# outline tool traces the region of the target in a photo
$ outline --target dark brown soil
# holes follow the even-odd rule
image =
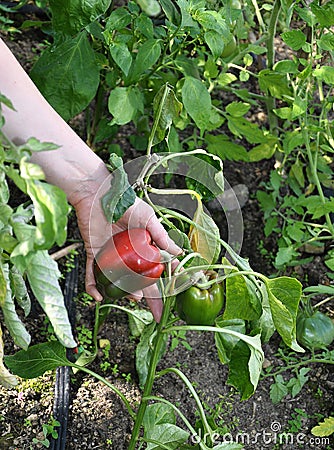
[[[159,368],[180,366],[205,401],[208,411],[215,412],[217,421],[220,425],[220,440],[243,443],[246,450],[275,449],[334,449],[334,438],[315,438],[311,433],[310,429],[320,421],[334,412],[333,388],[334,384],[333,365],[312,365],[309,374],[309,381],[295,398],[288,397],[274,406],[269,396],[272,377],[262,379],[255,394],[248,401],[242,401],[232,387],[227,385],[227,368],[219,362],[213,335],[189,332],[186,339],[192,350],[188,350],[180,343],[175,350],[168,352],[159,364]],[[133,424],[124,406],[112,391],[92,377],[77,373],[73,378],[67,438],[67,450],[86,449],[105,449],[126,450]],[[22,381],[16,389],[6,390],[0,387],[0,449],[17,450],[43,448],[42,444],[33,444],[33,438],[43,439],[42,426],[48,422],[53,410],[55,374],[47,373],[41,379]],[[255,197],[261,182],[267,180],[273,161],[264,161],[250,164],[225,162],[225,176],[231,186],[242,183],[248,187],[250,194],[249,200],[243,209],[244,233],[242,255],[248,257],[253,268],[267,275],[273,273],[270,256],[275,248],[275,242],[262,236],[263,218]],[[137,341],[130,337],[126,313],[118,311],[111,313],[98,339],[107,339],[112,343],[108,361],[110,365],[106,372],[101,369],[100,364],[106,362],[101,349],[98,357],[92,365],[92,369],[98,372],[118,387],[134,406],[139,402],[141,393],[135,368],[135,350]],[[154,386],[154,395],[161,396],[177,404],[193,425],[197,419],[194,400],[179,379],[169,374],[157,380]],[[10,47],[24,66],[29,69],[34,53],[32,49],[39,49],[40,36],[35,31],[16,35],[12,38],[4,36]],[[79,280],[77,301],[77,327],[84,325],[92,330],[95,304],[84,302],[84,252],[79,248]],[[44,341],[45,331],[44,316],[36,306],[31,316],[25,320],[35,343]],[[322,281],[325,271],[320,257],[316,257],[311,265],[297,269],[302,282],[306,273],[310,275],[313,284]],[[276,336],[265,347],[265,367],[280,367],[284,362],[276,355],[281,343]],[[129,158],[134,157],[124,130],[118,141]],[[71,216],[69,231],[69,240],[79,238],[75,216]],[[8,353],[16,350],[7,343],[5,348]],[[220,226],[224,228],[224,219],[217,216]],[[283,377],[288,380],[292,373],[284,372]],[[67,265],[62,260],[60,264],[64,271]],[[80,133],[80,119],[76,124]],[[8,333],[4,332],[6,340]]]

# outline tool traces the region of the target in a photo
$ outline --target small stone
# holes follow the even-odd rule
[[[262,367],[265,369],[271,366],[272,364],[272,362],[266,358],[265,357],[262,365]]]
[[[325,250],[325,245],[322,243],[315,245],[309,243],[305,243],[302,247],[302,250],[307,253],[312,254],[323,254]]]

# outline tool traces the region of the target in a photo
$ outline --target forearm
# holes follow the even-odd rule
[[[66,123],[47,102],[7,47],[0,38],[0,60],[2,68],[0,72],[0,92],[10,99],[16,111],[11,110],[3,105],[3,112],[6,120],[3,130],[6,136],[15,143],[22,143],[32,136],[42,141],[52,142],[60,146],[59,150],[34,153],[31,160],[40,165],[45,173],[47,181],[60,187],[65,191],[70,202],[74,204],[87,194],[99,184],[108,176],[108,171],[103,162]]]

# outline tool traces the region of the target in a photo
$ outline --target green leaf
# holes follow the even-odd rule
[[[219,242],[220,234],[219,229],[215,222],[209,215],[204,212],[202,203],[198,198],[198,204],[193,220],[193,222],[196,224],[191,226],[189,234],[189,238],[191,246],[194,251],[199,253],[209,264],[217,262],[221,247]],[[206,233],[201,229],[199,229],[196,225],[200,226],[211,233],[215,235],[215,237],[211,236]]]
[[[198,128],[205,130],[209,123],[209,118],[211,110],[211,98],[209,93],[203,82],[195,78],[187,76],[185,79],[182,89],[182,100],[185,108],[190,117],[193,119]]]
[[[130,74],[129,78],[128,83],[133,83],[139,80],[139,78],[149,70],[158,60],[161,54],[161,44],[160,40],[156,39],[149,39],[143,43],[139,49],[135,60],[131,68]]]
[[[153,429],[147,432],[144,436],[144,440],[147,440],[148,443],[146,449],[149,450],[159,450],[162,448],[159,444],[165,445],[163,448],[167,448],[171,450],[175,450],[179,449],[181,444],[185,443],[188,439],[190,434],[176,425],[167,423],[165,423],[160,425],[156,425]],[[148,442],[151,440],[155,441],[157,444]]]
[[[214,58],[217,59],[222,53],[224,49],[225,43],[221,35],[221,34],[216,31],[212,30],[210,30],[204,33],[204,37],[205,41],[209,48]]]
[[[229,373],[227,381],[227,384],[234,386],[241,394],[241,400],[245,400],[252,396],[256,388],[262,367],[262,361],[260,369],[259,360],[255,367],[259,375],[252,382],[251,378],[250,369],[250,363],[252,355],[251,350],[247,344],[243,341],[239,341],[233,349],[231,355],[231,359],[229,365]]]
[[[291,73],[296,74],[299,72],[298,68],[298,64],[294,61],[288,59],[286,60],[282,60],[277,62],[273,67],[274,71],[282,73]]]
[[[308,368],[301,368],[296,377],[291,378],[287,384],[287,387],[291,393],[291,395],[293,398],[297,396],[298,395],[305,384],[309,379],[309,377],[305,375],[312,369]]]
[[[157,450],[161,448],[158,444],[149,443],[152,441],[165,445],[170,449],[178,449],[189,437],[189,433],[175,425],[176,420],[174,411],[170,405],[159,403],[155,403],[147,406],[143,420],[144,432],[144,440],[148,441],[147,449],[151,450],[155,449]]]
[[[9,276],[10,278],[10,284],[13,296],[16,300],[19,305],[23,310],[26,317],[30,313],[31,307],[31,301],[29,295],[24,278],[14,265],[13,267],[10,268]],[[1,300],[0,303],[1,306]]]
[[[7,284],[4,272],[1,263],[0,266],[0,307],[2,307],[5,303],[5,301],[7,293]]]
[[[49,341],[51,342],[42,343],[29,347],[27,351],[22,350],[11,356],[5,356],[4,360],[7,367],[16,375],[22,378],[36,378],[42,375],[47,371],[56,369],[57,367],[66,366],[72,366],[73,364],[67,360],[65,348],[57,341]]]
[[[214,30],[222,35],[226,44],[231,37],[229,27],[225,19],[222,14],[216,11],[210,10],[204,10],[199,7],[194,16],[204,29],[205,30]],[[191,1],[190,4],[191,6]]]
[[[277,404],[287,395],[289,391],[281,375],[277,375],[275,378],[275,383],[271,384],[270,389],[270,398],[273,404]]]
[[[319,437],[329,436],[334,433],[334,417],[331,416],[329,417],[324,418],[323,422],[321,422],[316,426],[311,429],[311,433],[315,436],[321,436]]]
[[[325,265],[332,271],[334,272],[334,258],[329,258],[331,259],[324,260]]]
[[[152,345],[154,345],[154,338],[156,331],[156,323],[152,322],[150,325],[146,326],[144,330],[141,335],[140,341],[137,346],[136,351],[136,368],[139,379],[139,384],[142,389],[146,382],[151,358],[152,356]],[[168,336],[169,335],[165,334],[163,343],[160,354],[157,356],[159,361],[165,352],[167,347]]]
[[[329,51],[333,51],[334,49],[334,34],[332,33],[333,34],[327,33],[329,34],[323,34],[317,42],[318,46],[323,50]]]
[[[274,97],[280,99],[291,95],[291,91],[286,74],[279,73],[272,71],[268,69],[263,69],[259,74],[259,85],[261,89],[266,93],[268,93]]]
[[[227,357],[229,357],[229,374],[227,382],[237,388],[241,395],[242,400],[248,399],[254,392],[257,386],[262,369],[262,365],[264,357],[261,342],[261,337],[259,334],[255,336],[249,336],[225,327],[223,328],[217,327],[216,332],[233,336],[239,340],[235,344]]]
[[[15,109],[10,99],[7,98],[4,94],[0,93],[0,104],[4,104],[5,105],[10,109],[14,111],[15,111]]]
[[[221,333],[215,333],[215,342],[218,353],[219,358],[222,364],[228,364],[230,361],[233,349],[240,339],[237,337],[232,335]],[[216,319],[216,326],[220,328],[225,328],[230,329],[239,333],[245,334],[246,330],[245,321],[240,319],[235,319],[225,320],[221,316]]]
[[[163,424],[167,423],[172,424],[176,424],[176,419],[174,411],[172,407],[166,404],[162,403],[154,403],[147,406],[143,420],[143,425],[145,430],[153,429],[155,425]]]
[[[313,75],[321,81],[322,81],[330,85],[334,85],[334,67],[328,66],[320,66],[322,67],[315,68],[313,72]]]
[[[49,255],[47,251],[41,250],[30,256],[27,266],[27,276],[32,290],[37,300],[45,312],[53,327],[56,335],[63,346],[73,348],[77,345],[73,337],[70,323],[65,305],[63,295],[58,282],[60,274],[56,263]]]
[[[182,103],[178,101],[173,90],[167,85],[163,85],[157,93],[154,98],[153,103],[153,117],[156,124],[156,129],[153,141],[154,145],[162,141],[165,137],[166,131],[169,130],[174,120],[180,115],[182,108]]]
[[[187,0],[177,0],[177,4],[181,12],[181,21],[180,28],[187,27],[191,28],[193,32],[199,32],[200,31],[197,23],[193,20],[192,16],[198,8],[199,8],[201,2],[198,2],[199,6],[197,7],[196,3],[190,2]]]
[[[110,32],[120,30],[126,27],[131,23],[132,19],[132,17],[129,11],[124,7],[118,7],[111,12],[108,19],[106,23],[106,30]]]
[[[278,332],[281,336],[284,342],[295,351],[300,352],[305,352],[298,344],[296,340],[296,320],[299,302],[301,297],[302,289],[301,283],[297,279],[284,276],[272,279],[267,279],[265,283],[267,288],[270,307],[274,324]]]
[[[248,154],[244,146],[235,143],[230,140],[227,136],[223,134],[215,135],[206,134],[206,138],[208,145],[208,151],[213,154],[219,156],[222,160],[241,161],[248,161]]]
[[[298,254],[292,245],[288,247],[280,247],[276,255],[275,262],[275,266],[277,267],[281,267],[289,263],[292,259],[298,255]]]
[[[242,102],[237,102],[236,101],[229,103],[226,107],[226,112],[232,116],[235,117],[240,117],[244,116],[248,112],[250,108],[250,104]]]
[[[237,80],[237,78],[234,74],[228,73],[220,73],[220,74],[217,79],[218,86],[219,85],[223,87],[228,85]]]
[[[251,329],[260,330],[261,332],[261,339],[264,343],[268,342],[276,330],[276,328],[273,322],[267,291],[265,285],[261,283],[260,287],[261,291],[262,305],[262,313],[260,317],[256,320],[251,322]]]
[[[82,31],[72,39],[68,38],[55,47],[47,48],[32,68],[30,75],[46,99],[66,121],[73,117],[87,107],[95,95],[100,81],[99,70],[95,54],[89,43],[86,32]]]
[[[248,142],[252,144],[259,143],[266,143],[270,136],[266,135],[255,123],[252,123],[243,117],[235,117],[228,115],[228,126],[231,132],[235,135],[239,137],[245,138]]]
[[[180,14],[175,6],[171,0],[159,0],[159,2],[168,20],[173,24],[178,26],[180,23],[181,19]]]
[[[18,149],[20,151],[24,150],[28,150],[32,152],[49,151],[58,149],[60,146],[56,144],[49,142],[43,142],[33,137],[28,139],[25,143],[19,146]]]
[[[91,23],[98,19],[98,17],[107,11],[111,3],[111,0],[98,0],[94,1],[88,0],[50,0],[50,6],[52,14],[52,26],[54,31],[70,35],[75,34]]]
[[[261,306],[257,296],[249,289],[245,276],[239,275],[241,276],[234,276],[228,277],[225,281],[225,300],[226,302],[223,316],[225,320],[237,318],[247,320],[254,320],[259,318],[261,313]]]
[[[111,186],[107,193],[102,197],[101,202],[103,210],[108,222],[113,223],[117,222],[123,215],[129,207],[133,205],[136,199],[136,194],[135,192],[129,183],[127,175],[123,167],[122,158],[115,154],[111,154],[109,160],[112,171]]]
[[[129,72],[132,62],[132,57],[131,52],[130,52],[126,43],[122,42],[114,42],[109,46],[109,50],[112,57],[115,62],[120,68],[126,76],[130,73]]]
[[[318,5],[314,0],[310,5],[312,11],[319,23],[322,27],[332,27],[332,26],[334,22],[334,7],[333,2],[330,1],[324,4]]]
[[[316,18],[315,16],[309,8],[306,8],[302,6],[299,6],[295,4],[294,7],[294,9],[298,14],[301,19],[306,22],[306,24],[312,27],[316,24]]]
[[[147,14],[143,13],[142,13],[137,17],[135,18],[134,25],[135,29],[139,32],[144,36],[149,39],[153,38],[156,32],[157,34],[161,33],[162,28],[154,28],[153,21]]]
[[[213,447],[212,450],[240,450],[244,449],[244,446],[242,444],[226,442],[222,442],[224,443],[218,444],[219,445]]]
[[[300,50],[306,42],[306,37],[304,33],[300,30],[295,30],[291,31],[288,31],[281,34],[281,36],[284,42],[290,47],[294,50]]]
[[[151,312],[146,310],[140,309],[142,310],[135,310],[130,312],[132,313],[128,313],[129,326],[131,334],[131,335],[135,337],[139,337],[142,333],[145,327],[146,326],[153,322],[153,316]]]
[[[15,376],[10,373],[4,365],[3,363],[4,353],[4,346],[2,336],[2,330],[0,325],[0,385],[4,386],[7,390],[8,389],[15,387],[18,383],[18,381]]]
[[[10,285],[9,270],[8,264],[4,264],[6,265],[2,265],[2,273],[6,284],[5,299],[4,304],[1,306],[4,319],[4,322],[12,337],[16,345],[18,345],[20,348],[27,349],[30,343],[31,339],[29,334],[18,315],[15,309],[15,306]]]
[[[65,242],[67,234],[67,215],[71,211],[67,202],[66,195],[61,189],[54,185],[49,184],[36,180],[27,180],[27,192],[34,204],[35,219],[37,228],[35,244],[41,249],[50,249],[54,243],[60,246]]]
[[[256,146],[251,149],[248,153],[248,160],[251,162],[255,162],[260,161],[264,159],[269,159],[274,155],[277,148],[277,139],[275,138],[272,139],[268,138],[268,142],[263,143]]]
[[[137,87],[133,86],[127,87],[117,87],[109,93],[108,106],[109,112],[113,115],[113,119],[111,125],[115,124],[122,125],[128,123],[136,117],[138,113],[143,113],[144,111],[143,95]]]
[[[186,164],[187,166],[186,183],[188,188],[192,189],[201,195],[205,200],[213,198],[224,193],[224,185],[223,166],[222,161],[213,154],[211,153],[202,157],[190,156],[189,154],[187,158],[183,155],[177,160],[182,164]]]
[[[9,191],[8,185],[7,183],[6,176],[4,171],[0,171],[0,204],[7,204],[10,196]]]

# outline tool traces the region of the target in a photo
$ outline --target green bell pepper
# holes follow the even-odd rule
[[[202,289],[195,285],[176,295],[176,310],[180,318],[190,325],[213,325],[216,318],[224,305],[224,286],[220,283],[215,283],[207,289]]]
[[[302,309],[298,312],[296,326],[296,336],[299,343],[303,346],[311,350],[325,348],[333,342],[334,338],[334,322],[325,314],[317,310],[315,310],[311,307],[310,303],[306,303]]]

